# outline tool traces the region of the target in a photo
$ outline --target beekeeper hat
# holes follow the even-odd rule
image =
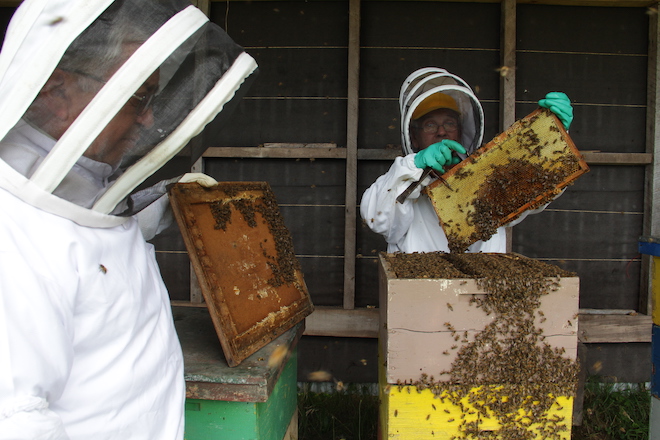
[[[412,114],[411,119],[415,120],[435,110],[444,108],[453,110],[460,114],[460,111],[456,102],[452,97],[444,93],[438,92],[427,97],[416,107]]]

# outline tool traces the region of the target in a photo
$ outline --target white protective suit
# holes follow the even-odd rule
[[[379,177],[363,194],[360,205],[360,213],[366,224],[375,232],[383,235],[388,244],[387,252],[449,252],[448,242],[429,197],[422,193],[422,189],[433,181],[432,177],[426,178],[424,182],[413,191],[404,203],[399,203],[395,200],[411,183],[420,179],[423,170],[414,165],[415,153],[412,148],[409,129],[412,114],[420,103],[429,96],[438,92],[451,96],[457,103],[461,119],[462,135],[460,142],[467,151],[467,155],[458,154],[462,160],[481,146],[484,133],[484,120],[482,107],[469,85],[460,78],[440,68],[425,68],[414,72],[403,82],[399,98],[401,118],[402,148],[404,156],[397,157],[387,173]],[[477,241],[468,248],[466,252],[506,252],[506,232],[503,226],[487,241]],[[527,211],[508,226],[513,226],[521,221],[530,213],[540,212],[544,207],[533,211]]]
[[[153,246],[147,243],[142,231],[158,232],[167,206],[166,184],[177,180],[201,154],[204,142],[239,98],[258,69],[255,62],[199,10],[180,0],[24,0],[11,20],[0,55],[0,183],[0,245],[0,440],[111,439],[182,440],[185,391],[182,354],[173,323],[168,295],[157,265]],[[183,167],[162,183],[135,189],[173,158]]]

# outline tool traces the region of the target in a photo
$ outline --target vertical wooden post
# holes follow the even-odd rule
[[[360,0],[349,0],[349,31],[348,54],[348,83],[347,106],[347,134],[345,218],[344,265],[344,289],[343,308],[352,310],[355,306],[355,278],[357,203],[357,146],[359,90],[359,68],[360,60],[359,56],[360,42]]]
[[[657,14],[649,15],[649,38],[648,59],[647,92],[646,153],[653,153],[653,163],[647,166],[645,177],[645,190],[643,236],[660,237],[660,204],[654,200],[660,193],[660,113],[658,109],[660,94],[660,71],[658,64],[660,57],[658,40],[660,31]],[[649,256],[642,255],[642,259],[639,312],[647,314],[651,313],[652,308],[651,299],[650,279],[652,260]]]
[[[501,4],[501,59],[500,82],[500,131],[504,131],[516,121],[515,108],[516,64],[516,0],[503,0]]]
[[[660,113],[658,109],[660,94],[660,70],[657,65],[660,59],[659,47],[660,27],[658,23],[658,13],[649,15],[649,37],[647,91],[646,152],[653,153],[653,163],[647,166],[645,177],[645,199],[643,232],[645,236],[654,237],[660,237],[660,203],[656,201],[656,197],[660,192]],[[658,286],[653,284],[654,263],[657,263],[658,258],[647,255],[642,255],[640,298],[639,312],[649,314],[654,313],[653,307],[660,307],[658,304],[653,305],[653,295]],[[656,394],[652,392],[649,422],[649,440],[660,440],[660,400]],[[653,327],[652,354],[657,351],[658,322],[654,320]],[[656,2],[655,6],[657,11],[658,4]]]
[[[501,55],[500,76],[500,132],[504,131],[516,120],[515,111],[516,61],[516,0],[502,0],[501,5],[501,44],[500,51]],[[506,228],[506,248],[507,252],[512,252],[512,232],[511,228]]]

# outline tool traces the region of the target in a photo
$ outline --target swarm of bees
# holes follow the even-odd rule
[[[513,254],[456,254],[434,253],[414,256],[418,268],[423,255],[429,260],[443,259],[461,273],[461,278],[474,278],[479,286],[488,294],[475,298],[471,305],[479,308],[495,318],[469,342],[465,334],[459,347],[454,346],[456,356],[449,371],[439,372],[449,380],[438,381],[424,373],[418,380],[398,384],[400,388],[413,386],[418,392],[428,389],[443,403],[447,402],[459,408],[461,417],[452,418],[451,423],[458,423],[458,434],[451,439],[482,439],[523,440],[540,438],[558,440],[569,436],[569,421],[557,415],[556,410],[563,410],[556,397],[574,397],[579,365],[576,361],[565,356],[563,349],[554,348],[545,342],[542,330],[535,326],[535,316],[545,317],[540,309],[541,297],[558,289],[561,277],[576,276],[555,266]],[[483,419],[497,419],[499,429],[483,430]],[[399,265],[403,265],[406,256],[388,253],[389,261],[396,255]],[[443,326],[453,333],[457,333],[449,321]]]

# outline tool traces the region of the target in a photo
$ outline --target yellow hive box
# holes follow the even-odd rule
[[[447,398],[448,392],[438,397],[428,389],[420,391],[413,385],[401,386],[403,387],[380,382],[380,425],[381,439],[420,440],[428,440],[450,439],[456,436],[460,438],[464,437],[463,428],[464,424],[472,423],[481,431],[495,431],[501,428],[495,417],[480,417],[478,412],[469,405],[467,397],[462,400],[463,408],[453,403]],[[559,435],[561,439],[570,440],[572,420],[573,398],[561,396],[556,398],[545,418],[549,423],[546,429]],[[539,432],[535,438],[547,438],[538,430],[539,424],[528,427],[531,432]],[[524,419],[525,415],[521,410],[518,415],[520,419]],[[557,424],[551,423],[556,420]]]
[[[505,225],[519,217],[524,211],[538,207],[551,201],[563,188],[588,171],[588,167],[563,126],[549,110],[539,109],[519,121],[443,175],[442,179],[431,183],[426,189],[449,242],[451,252],[462,252],[472,243],[490,238],[498,227]]]

